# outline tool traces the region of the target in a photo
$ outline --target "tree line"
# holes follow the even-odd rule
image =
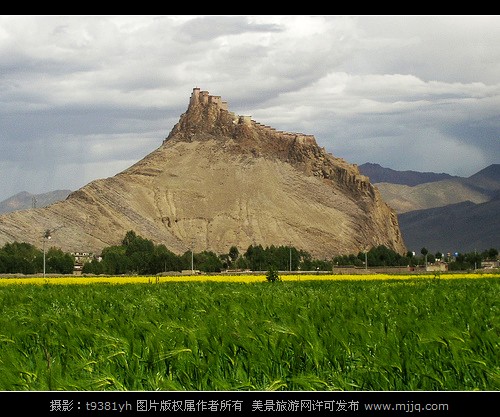
[[[44,256],[43,251],[28,243],[12,242],[14,243],[6,243],[0,250],[0,273],[11,273],[32,274],[44,272]],[[56,247],[50,247],[45,255],[45,273],[71,274],[74,270],[74,258],[70,253],[66,253]]]
[[[372,248],[366,252],[336,256],[329,260],[315,259],[309,252],[290,246],[274,246],[250,245],[242,254],[236,246],[232,246],[227,254],[217,254],[211,251],[194,252],[188,251],[180,255],[175,254],[162,244],[155,244],[150,240],[137,235],[134,231],[128,231],[120,244],[103,248],[100,259],[94,259],[83,265],[82,273],[101,275],[120,275],[124,274],[153,275],[161,273],[194,269],[208,273],[216,273],[225,270],[240,270],[267,271],[271,269],[285,271],[310,271],[314,270],[329,271],[341,267],[393,267],[420,266],[438,261],[447,261],[449,270],[469,270],[480,268],[483,260],[497,258],[499,252],[494,248],[478,253],[468,253],[451,256],[439,253],[431,254],[426,248],[422,248],[419,255],[411,252],[402,255],[382,245]],[[0,273],[12,273],[33,274],[43,272],[43,252],[31,244],[14,242],[5,244],[0,250]],[[75,261],[72,255],[52,246],[46,253],[46,273],[73,274]]]
[[[449,262],[449,270],[463,270],[480,268],[482,259],[496,259],[498,252],[495,248],[482,253],[462,254],[448,258],[440,253],[430,254],[425,247],[421,249],[421,256],[408,252],[402,255],[382,245],[375,247],[364,253],[336,256],[329,260],[315,259],[309,252],[290,246],[272,246],[250,245],[243,254],[233,245],[227,254],[217,254],[211,251],[195,253],[188,251],[178,256],[162,244],[157,245],[129,230],[120,245],[107,247],[102,252],[102,259],[93,261],[84,265],[82,273],[115,275],[132,273],[142,275],[193,269],[209,273],[225,270],[238,270],[267,271],[271,269],[285,271],[330,271],[337,267],[366,267],[365,261],[369,267],[417,266],[442,260]]]

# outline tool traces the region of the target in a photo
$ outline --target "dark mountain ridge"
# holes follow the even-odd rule
[[[446,179],[461,178],[445,173],[421,172],[411,170],[401,171],[383,167],[381,165],[374,163],[365,163],[359,166],[360,172],[369,177],[372,183],[382,183],[401,184],[410,186],[414,186],[419,184],[438,181]]]

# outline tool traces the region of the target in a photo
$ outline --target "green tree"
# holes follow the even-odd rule
[[[399,266],[408,264],[408,258],[402,256],[396,252],[390,249],[383,245],[379,245],[370,249],[367,254],[368,264],[370,266]],[[358,253],[358,259],[364,259],[364,253]]]
[[[499,253],[497,249],[493,248],[488,249],[490,250],[485,250],[482,254],[482,259],[485,260],[495,260],[497,257]]]
[[[133,231],[128,231],[123,239],[122,244],[125,248],[125,255],[129,258],[128,263],[128,267],[130,271],[139,274],[150,274],[154,273],[153,263],[154,251],[154,244],[152,241],[139,236]]]
[[[454,261],[450,262],[448,266],[449,270],[472,270],[477,268],[481,268],[481,263],[482,259],[481,255],[475,252],[470,253],[458,253],[455,257]]]
[[[221,261],[223,270],[224,269],[230,269],[234,268],[234,263],[231,259],[229,254],[221,254],[223,255],[219,255],[219,260]]]
[[[211,251],[204,251],[196,255],[196,261],[197,269],[206,272],[220,272],[223,266],[221,261],[215,253]]]
[[[94,259],[89,262],[87,262],[83,265],[82,269],[82,273],[85,274],[92,274],[99,275],[104,273],[104,267],[103,262],[100,261],[96,259]]]
[[[229,251],[229,257],[232,263],[234,263],[237,259],[239,256],[239,251],[237,247],[232,245]]]
[[[170,251],[165,245],[161,244],[155,247],[152,262],[152,267],[153,273],[165,272],[170,271],[182,271],[182,262],[179,256]]]
[[[424,257],[424,265],[427,266],[427,258],[428,250],[424,247],[422,247],[420,253],[421,251],[421,253]]]
[[[234,265],[235,268],[237,269],[246,270],[244,269],[249,269],[249,265],[247,259],[243,256],[240,255],[237,259]]]
[[[480,254],[475,252],[471,252],[473,253],[467,253],[465,257],[465,260],[469,267],[468,269],[474,269],[481,268],[482,262],[482,258]]]
[[[359,253],[358,256],[354,255],[355,254],[343,255],[338,255],[334,257],[333,261],[336,266],[362,266],[364,262],[364,251],[363,253]]]
[[[102,256],[102,273],[110,275],[118,275],[125,274],[131,271],[129,263],[129,257],[125,254],[126,248],[123,246],[110,246],[103,249],[101,256]]]
[[[250,245],[244,255],[248,262],[250,269],[254,271],[260,271],[267,267],[266,257],[265,255],[264,248],[260,245],[254,246]]]
[[[46,271],[50,273],[54,273],[69,274],[73,273],[74,269],[74,257],[68,253],[63,252],[62,250],[54,247],[51,247],[46,254]]]
[[[37,272],[38,268],[41,268],[43,255],[41,251],[31,244],[22,242],[15,242],[11,243],[6,243],[0,250],[0,272],[5,273],[13,273],[32,274]]]

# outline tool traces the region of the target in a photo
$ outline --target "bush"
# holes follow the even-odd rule
[[[266,278],[268,282],[276,282],[281,281],[281,278],[279,276],[277,269],[273,267],[270,267],[266,274]]]

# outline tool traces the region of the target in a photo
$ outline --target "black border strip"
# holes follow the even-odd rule
[[[134,416],[189,415],[226,415],[243,416],[250,415],[283,416],[304,414],[308,416],[340,415],[351,416],[406,416],[413,414],[423,416],[445,416],[488,415],[497,407],[500,400],[500,391],[320,391],[164,391],[153,392],[148,391],[0,391],[0,401],[4,410],[14,410],[18,413],[27,413],[38,416],[109,416],[113,415]]]

